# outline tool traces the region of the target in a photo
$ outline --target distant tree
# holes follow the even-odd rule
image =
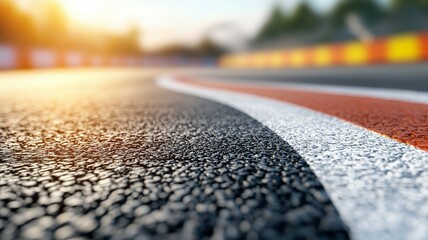
[[[45,1],[40,5],[42,14],[40,15],[38,20],[39,24],[38,34],[39,44],[46,46],[61,47],[66,47],[68,44],[69,35],[69,31],[68,27],[69,21],[67,18],[63,8],[57,1]]]
[[[270,17],[263,26],[258,35],[258,39],[260,40],[272,38],[284,35],[288,33],[292,34],[299,33],[312,30],[317,28],[320,23],[321,17],[316,14],[308,3],[305,1],[300,3],[290,16],[291,17],[287,17],[283,11],[279,6],[275,6],[272,11]]]
[[[403,13],[407,14],[411,14],[417,12],[424,11],[425,13],[428,12],[428,0],[391,0],[391,11],[392,13],[397,15],[398,16]]]
[[[155,55],[168,56],[187,56],[194,55],[194,49],[190,48],[190,47],[178,44],[171,44],[169,45],[163,46],[160,48],[152,52],[151,54]]]
[[[140,40],[141,34],[140,30],[137,25],[133,25],[131,26],[130,26],[127,32],[124,36],[123,38],[123,42],[121,44],[123,48],[123,53],[131,54],[140,53],[142,50],[140,44]]]
[[[126,34],[116,34],[96,29],[90,29],[84,26],[78,26],[71,22],[67,17],[64,10],[57,0],[45,0],[38,2],[39,11],[30,13],[22,11],[17,7],[15,0],[0,0],[0,43],[6,43],[18,45],[39,46],[68,50],[79,50],[83,51],[116,54],[140,54],[141,52],[139,41],[141,35],[140,30],[135,26],[131,26]]]
[[[16,20],[17,16],[17,11],[16,7],[11,1],[7,1],[1,0],[0,3],[0,40],[3,41],[9,41],[14,40],[16,33],[15,25],[17,24]]]
[[[419,0],[419,3],[422,8],[424,11],[428,11],[428,0]]]
[[[34,22],[31,17],[18,9],[12,0],[0,0],[0,42],[12,42],[18,44],[26,44],[34,41],[35,30],[36,31]]]
[[[286,26],[287,24],[287,30],[291,32],[302,32],[315,29],[319,26],[321,18],[315,13],[309,4],[305,1],[300,3],[291,16],[288,20]]]
[[[329,14],[328,18],[331,25],[335,27],[343,27],[346,23],[346,18],[351,14],[356,14],[363,20],[368,23],[373,23],[383,18],[384,13],[381,7],[373,0],[342,0],[337,4]],[[409,1],[405,0],[403,1]]]
[[[204,38],[199,44],[196,49],[196,54],[200,56],[218,56],[224,53],[225,51],[224,49],[210,39],[208,38]]]
[[[207,37],[201,40],[199,44],[195,46],[188,46],[177,44],[173,44],[164,46],[150,53],[150,54],[160,56],[176,56],[199,57],[215,57],[225,53],[225,49],[224,49],[213,41]]]
[[[269,18],[263,26],[258,35],[258,40],[265,39],[275,37],[281,35],[286,29],[286,17],[283,11],[279,5],[278,5],[273,8]]]
[[[388,17],[390,22],[395,26],[393,27],[399,31],[419,31],[426,28],[426,24],[424,19],[428,18],[427,17],[428,9],[428,0],[391,0],[389,15]]]
[[[426,2],[428,1],[424,0],[391,0],[391,6],[393,11],[398,11],[403,10],[409,8],[414,8],[421,7],[425,1]]]
[[[131,26],[126,33],[121,34],[115,33],[101,33],[104,38],[105,46],[106,51],[111,54],[131,55],[136,54],[141,54],[142,50],[140,44],[140,29],[136,26]]]

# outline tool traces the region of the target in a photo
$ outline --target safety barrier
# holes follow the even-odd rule
[[[350,66],[376,64],[411,63],[428,60],[428,33],[419,33],[405,34],[379,38],[369,42],[350,42],[312,46],[295,49],[281,49],[259,52],[240,53],[223,56],[220,60],[220,66],[230,68],[292,68],[315,67],[344,66]]]
[[[15,49],[9,46],[5,45],[0,45],[0,69],[12,69],[17,67],[17,53]]]
[[[217,66],[217,59],[210,57],[177,57],[145,56],[141,57],[137,56],[109,56],[98,54],[91,54],[70,50],[55,50],[44,48],[14,47],[16,46],[5,44],[0,44],[0,70],[25,69],[54,68],[92,67],[154,67],[187,66]]]

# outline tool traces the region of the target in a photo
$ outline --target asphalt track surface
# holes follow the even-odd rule
[[[428,106],[424,103],[418,103],[406,102],[401,100],[385,99],[363,96],[350,96],[345,94],[322,92],[305,89],[287,89],[288,84],[283,86],[277,85],[259,84],[255,85],[250,83],[242,84],[242,83],[206,81],[194,80],[190,77],[179,80],[186,84],[195,85],[208,88],[221,89],[236,92],[241,92],[257,96],[266,97],[298,105],[333,116],[340,118],[405,143],[415,146],[424,150],[428,150],[428,121]]]
[[[242,239],[426,239],[428,235],[428,154],[427,149],[428,89],[424,74],[428,74],[425,64],[410,66],[299,70],[251,71],[210,69],[150,71],[145,70],[53,71],[3,74],[0,81],[0,239],[70,238],[128,239]]]
[[[53,72],[2,75],[0,95],[0,239],[66,239],[70,238],[119,239],[241,239],[349,239],[350,233],[322,185],[306,162],[294,149],[271,130],[246,114],[219,103],[162,89],[155,84],[153,75],[142,72]]]
[[[361,111],[359,100],[370,100],[375,104],[389,99],[397,105],[396,109],[392,108],[385,118],[375,122],[380,126],[388,126],[403,130],[403,134],[417,138],[427,133],[415,134],[411,131],[405,131],[407,122],[395,117],[396,113],[403,114],[399,104],[428,104],[428,94],[422,92],[380,89],[311,85],[306,84],[272,83],[261,81],[257,84],[239,81],[230,81],[182,77],[164,76],[158,81],[161,86],[172,90],[206,98],[225,104],[241,111],[252,117],[271,129],[294,148],[305,160],[321,181],[356,239],[426,239],[428,235],[427,223],[428,217],[428,152],[415,148],[419,142],[400,143],[394,136],[388,136],[369,128],[355,124],[361,114],[365,117],[365,123],[370,123],[382,109],[370,107]],[[336,114],[347,111],[358,118],[346,121],[344,117]],[[308,93],[327,96],[308,103]],[[415,123],[412,129],[425,129],[426,120]],[[330,105],[328,98],[336,95],[340,97],[338,104]],[[427,111],[411,113],[418,118],[427,119]],[[335,111],[322,113],[325,103]],[[427,142],[422,139],[422,144]],[[296,95],[297,90],[300,94]]]
[[[374,88],[424,91],[428,91],[428,63],[420,63],[422,64],[400,65],[390,65],[343,67],[304,69],[291,69],[281,70],[277,69],[265,70],[242,70],[238,69],[232,70],[221,70],[223,71],[211,70],[199,71],[197,75],[203,77],[212,77],[225,80],[234,80],[239,79],[248,82],[257,82],[262,81],[266,82],[320,84],[327,85],[353,86]]]

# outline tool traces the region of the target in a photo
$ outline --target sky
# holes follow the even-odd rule
[[[57,0],[63,5],[67,14],[73,21],[90,26],[99,27],[120,32],[126,31],[131,24],[139,27],[142,33],[141,42],[146,49],[154,49],[170,43],[195,44],[207,34],[207,30],[219,25],[227,23],[237,28],[242,36],[251,37],[258,31],[270,12],[274,4],[281,4],[286,11],[291,11],[301,0],[156,0]],[[313,6],[316,11],[322,12],[331,8],[338,0],[306,0]],[[22,2],[29,2],[33,0],[18,0]]]

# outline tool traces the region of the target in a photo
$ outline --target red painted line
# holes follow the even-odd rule
[[[428,105],[394,100],[390,100],[367,97],[353,96],[289,89],[243,85],[205,81],[181,78],[179,81],[185,83],[205,87],[233,91],[255,95],[283,101],[301,106],[333,116],[337,117],[404,143],[410,144],[423,150],[428,151]]]

